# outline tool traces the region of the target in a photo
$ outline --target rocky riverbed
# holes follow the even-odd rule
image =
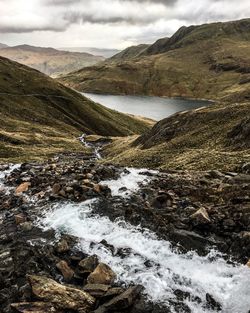
[[[36,312],[133,312],[227,312],[248,313],[250,308],[249,270],[247,265],[250,255],[250,165],[246,164],[230,173],[222,173],[217,171],[201,172],[161,172],[114,167],[100,164],[90,156],[69,153],[60,155],[43,163],[29,163],[13,166],[6,164],[1,165],[0,170],[0,239],[0,300],[1,312]]]

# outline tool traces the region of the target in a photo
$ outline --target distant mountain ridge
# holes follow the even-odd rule
[[[2,56],[31,67],[36,69],[48,75],[53,76],[57,76],[71,72],[87,66],[93,65],[104,60],[104,58],[99,56],[94,56],[88,53],[80,53],[76,52],[60,51],[53,48],[48,47],[37,47],[24,44],[12,47],[3,47],[0,51],[0,56]]]
[[[99,65],[91,66],[61,78],[62,83],[84,92],[119,94],[137,94],[176,97],[215,99],[229,97],[235,97],[236,91],[244,98],[248,97],[250,81],[250,19],[244,19],[239,21],[205,24],[196,26],[182,27],[170,38],[163,38],[135,54],[131,53],[135,47],[129,48]]]
[[[61,50],[73,52],[89,53],[96,56],[101,56],[105,58],[109,58],[122,51],[115,49],[95,48],[93,47],[63,47],[65,48],[60,48],[57,50]]]
[[[7,48],[8,46],[8,45],[0,43],[0,49]]]

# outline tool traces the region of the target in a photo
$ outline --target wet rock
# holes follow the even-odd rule
[[[96,268],[88,277],[87,282],[91,284],[101,284],[110,285],[115,281],[116,277],[116,275],[109,266],[103,263],[100,263]]]
[[[192,250],[196,250],[200,254],[206,254],[207,252],[207,248],[215,243],[206,238],[194,232],[185,230],[181,230],[173,229],[169,234],[169,239],[173,242],[178,243],[180,246],[184,248],[184,252]]]
[[[153,201],[152,205],[154,208],[161,209],[165,207],[168,207],[172,205],[174,201],[174,199],[172,195],[168,193],[164,192],[160,192],[159,196],[156,197]]]
[[[57,269],[61,272],[63,276],[65,281],[70,282],[74,275],[74,271],[71,269],[66,261],[61,261],[56,264]]]
[[[207,308],[218,311],[221,311],[222,307],[221,304],[216,301],[211,295],[207,293],[206,295],[207,307]]]
[[[84,286],[83,290],[87,292],[94,297],[97,298],[101,297],[107,293],[107,292],[111,287],[110,285],[98,284],[88,284]]]
[[[104,294],[102,298],[109,299],[119,295],[123,293],[124,291],[124,289],[120,287],[115,287],[111,288]]]
[[[143,289],[143,287],[141,286],[134,286],[136,287],[131,287],[129,288],[124,292],[98,308],[95,312],[96,313],[113,312],[123,310],[128,308],[132,306],[135,301],[139,296]]]
[[[56,246],[56,251],[59,253],[63,253],[69,251],[69,247],[68,242],[64,239],[63,239],[59,241]]]
[[[19,214],[15,215],[15,223],[18,225],[23,223],[26,222],[26,218],[27,219],[25,215],[23,214]]]
[[[29,188],[31,185],[31,183],[29,182],[25,182],[23,183],[22,183],[17,187],[15,191],[16,195],[18,195],[29,190]]]
[[[82,274],[83,273],[90,273],[94,271],[98,265],[98,259],[96,255],[95,255],[88,257],[84,259],[79,262],[79,268]]]
[[[190,216],[190,218],[193,222],[195,225],[199,225],[211,223],[211,221],[208,214],[206,209],[204,208],[200,208],[199,210]]]
[[[95,299],[89,294],[82,290],[62,285],[49,278],[44,277],[40,276],[33,276],[29,275],[28,278],[29,283],[32,289],[32,293],[39,299],[44,301],[50,303],[58,309],[71,310],[77,310],[83,312],[90,312],[95,304]]]
[[[61,185],[57,183],[55,183],[52,188],[52,193],[56,195],[58,195],[61,189]]]
[[[20,224],[20,228],[25,232],[31,231],[33,227],[32,223],[30,222],[25,222]]]

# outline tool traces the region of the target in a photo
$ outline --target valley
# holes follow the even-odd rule
[[[67,53],[48,48],[47,54],[61,55],[56,63],[43,70],[39,62],[47,62],[39,52],[37,59],[30,55],[30,47],[12,48],[0,46],[0,54],[5,53],[8,58],[0,57],[0,294],[0,313],[249,313],[250,305],[250,94],[250,18],[237,21],[205,24],[196,26],[181,27],[173,36],[161,38],[153,44],[141,44],[127,48],[114,55],[111,49],[102,49],[113,56],[104,60],[78,52]],[[23,57],[29,67],[11,60],[17,52],[19,63]],[[53,76],[64,75],[54,79],[37,70]],[[29,52],[29,56],[22,53],[23,48]],[[84,55],[90,60],[78,60]]]

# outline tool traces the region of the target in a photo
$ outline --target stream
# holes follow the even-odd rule
[[[212,250],[205,256],[199,256],[194,250],[184,254],[172,247],[170,242],[159,238],[154,232],[140,226],[134,226],[119,217],[112,222],[108,217],[97,214],[95,209],[103,199],[97,197],[92,199],[76,203],[68,200],[42,205],[30,198],[39,209],[40,216],[36,222],[38,226],[44,230],[54,229],[58,235],[67,234],[75,236],[79,239],[77,248],[89,255],[97,255],[101,261],[109,265],[117,274],[117,283],[125,286],[139,284],[144,286],[144,293],[148,300],[167,309],[167,312],[180,313],[178,312],[209,313],[219,312],[228,313],[248,313],[250,306],[250,271],[248,267],[225,259],[218,251]],[[108,186],[111,191],[111,201],[115,202],[119,199],[123,199],[124,203],[131,200],[134,195],[151,182],[162,173],[142,169],[124,168],[116,179],[102,180],[99,184]],[[5,177],[21,165],[14,165],[0,173],[0,188],[6,188],[6,194],[9,188],[5,186]],[[86,142],[85,134],[79,138],[84,145],[94,150],[95,160],[100,158],[100,147]],[[180,296],[182,300],[182,308],[175,304],[180,302]]]
[[[94,206],[98,205],[98,197],[78,204],[69,202],[54,204],[44,210],[43,217],[39,220],[39,224],[44,230],[53,229],[59,234],[64,233],[76,236],[79,240],[79,249],[90,255],[96,254],[101,261],[109,265],[118,275],[118,281],[123,284],[142,284],[145,289],[145,294],[150,301],[171,308],[171,312],[182,312],[173,304],[180,292],[183,296],[183,303],[191,312],[198,313],[222,312],[227,313],[248,313],[250,306],[250,290],[249,286],[250,272],[247,267],[236,263],[226,261],[221,254],[212,249],[208,255],[203,257],[192,251],[184,254],[172,248],[170,242],[159,239],[152,231],[139,227],[133,226],[120,217],[113,222],[107,217],[93,213]],[[114,201],[119,197],[128,199],[142,187],[147,185],[158,172],[154,171],[146,171],[151,175],[145,174],[145,170],[131,168],[127,168],[120,175],[118,179],[101,181],[100,183],[108,186],[111,190]],[[80,139],[82,143],[95,151],[96,158],[100,158],[100,154],[93,144],[89,145],[85,139],[85,135],[81,135]],[[102,245],[104,239],[108,246]],[[208,305],[212,298],[213,305]],[[109,246],[114,247],[110,251]]]
[[[184,298],[183,302],[193,313],[202,313],[217,312],[218,308],[207,308],[208,297],[212,296],[215,301],[221,304],[221,312],[248,313],[250,306],[250,291],[249,286],[250,272],[247,267],[234,263],[229,263],[217,252],[213,250],[205,257],[199,256],[194,252],[183,254],[172,248],[169,242],[158,239],[154,233],[146,229],[133,226],[121,219],[112,222],[109,218],[93,214],[92,209],[94,204],[98,203],[99,199],[92,199],[79,204],[67,203],[54,205],[44,212],[44,216],[39,222],[45,230],[52,228],[58,232],[73,235],[79,238],[79,247],[83,252],[91,255],[96,254],[101,260],[109,265],[118,275],[118,280],[125,284],[142,284],[145,288],[145,293],[149,300],[171,308],[171,312],[179,312],[172,303],[176,297],[176,291],[192,295]],[[147,185],[149,177],[141,174],[141,170],[132,169],[128,168],[118,179],[102,182],[110,187],[115,201],[115,197],[128,197],[138,190],[142,184]],[[104,241],[115,248],[113,252],[99,242]],[[127,193],[119,192],[120,186],[126,187]]]

